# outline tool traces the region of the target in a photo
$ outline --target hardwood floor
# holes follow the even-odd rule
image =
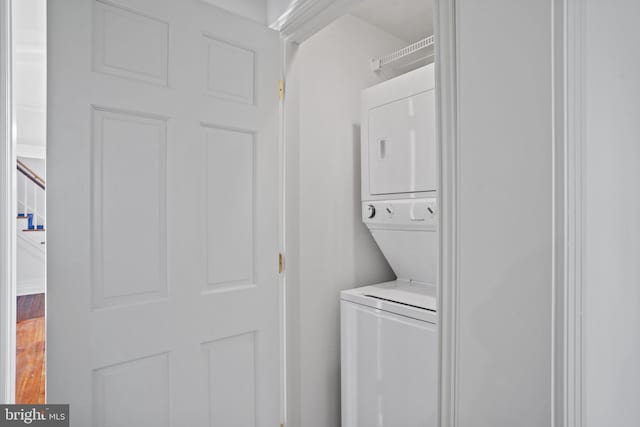
[[[46,376],[45,367],[45,302],[44,293],[35,295],[19,296],[17,305],[16,348],[16,404],[45,404],[45,380]]]
[[[44,317],[45,313],[45,297],[43,292],[39,294],[36,294],[20,296],[17,297],[17,322],[39,317]]]

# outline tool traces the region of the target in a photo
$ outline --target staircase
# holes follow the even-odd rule
[[[17,219],[16,224],[18,237],[22,238],[34,245],[44,246],[46,242],[45,220],[46,216],[45,205],[45,195],[46,187],[45,180],[42,178],[20,160],[17,160],[18,181],[17,202]]]

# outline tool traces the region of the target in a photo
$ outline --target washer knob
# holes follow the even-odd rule
[[[367,217],[370,219],[374,217],[375,217],[376,211],[375,206],[370,204],[369,203],[367,210],[368,210]]]

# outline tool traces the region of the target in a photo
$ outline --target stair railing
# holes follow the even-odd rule
[[[39,193],[45,194],[46,186],[45,180],[20,160],[17,160],[17,169],[22,177],[22,191],[18,190],[18,208],[17,217],[27,219],[27,227],[26,231],[33,231],[44,230],[45,226],[44,202],[45,198],[43,196],[41,203],[38,203]]]

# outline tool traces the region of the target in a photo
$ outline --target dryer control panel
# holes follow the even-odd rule
[[[403,227],[429,229],[437,228],[438,220],[437,214],[438,210],[436,198],[421,198],[419,199],[381,200],[371,201],[365,201],[362,205],[362,213],[363,221],[369,226],[394,227],[392,228]]]

